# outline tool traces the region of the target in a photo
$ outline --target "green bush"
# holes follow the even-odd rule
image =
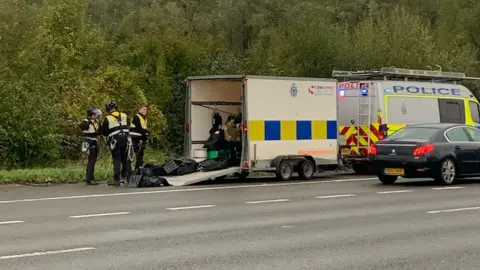
[[[183,147],[185,88],[183,81],[187,76],[214,74],[239,74],[329,77],[332,69],[368,69],[389,66],[412,68],[440,65],[444,70],[465,72],[473,76],[479,76],[480,20],[480,6],[469,0],[415,1],[385,1],[371,0],[335,1],[292,1],[288,0],[268,1],[189,1],[167,0],[146,1],[134,0],[48,0],[44,1],[3,1],[0,11],[0,115],[0,169],[10,169],[8,179],[19,179],[27,173],[19,169],[50,167],[60,167],[72,173],[82,170],[68,164],[79,164],[81,157],[80,153],[81,133],[76,124],[85,117],[85,110],[91,106],[103,107],[111,98],[118,102],[121,110],[133,116],[139,103],[148,103],[150,110],[151,146],[155,151],[181,153]],[[46,168],[29,175],[29,179],[49,178]],[[53,170],[51,178],[59,179],[67,177]]]

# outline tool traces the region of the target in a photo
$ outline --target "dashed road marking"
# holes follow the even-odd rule
[[[287,186],[296,185],[302,185],[323,184],[330,183],[345,182],[368,181],[377,180],[377,178],[346,178],[344,179],[313,181],[296,182],[288,183],[258,184],[250,185],[224,186],[216,187],[194,188],[175,189],[132,192],[107,193],[103,194],[74,195],[74,196],[51,197],[35,198],[27,198],[23,199],[11,200],[0,201],[0,204],[4,204],[26,202],[34,202],[42,201],[63,200],[78,199],[93,198],[97,198],[117,196],[122,196],[145,195],[167,193],[185,192],[206,191],[216,190],[231,189],[251,188],[268,187]]]
[[[25,223],[25,221],[15,220],[11,220],[13,221],[0,221],[0,225],[5,225],[14,224]]]
[[[189,206],[181,207],[165,208],[168,210],[186,210],[193,209],[208,208],[215,207],[215,205],[199,205],[195,206]]]
[[[92,214],[80,215],[70,216],[70,218],[76,219],[83,218],[100,217],[109,216],[126,215],[131,213],[129,212],[115,212],[113,213],[108,213]]]
[[[39,252],[31,253],[12,255],[0,256],[0,260],[14,259],[19,258],[31,257],[47,255],[76,252],[83,251],[93,250],[96,248],[92,247],[85,247],[81,248],[70,249],[60,250],[51,251]]]
[[[450,190],[459,189],[463,189],[464,187],[459,186],[455,186],[453,187],[442,187],[432,188],[432,190]]]
[[[412,192],[412,190],[394,190],[392,191],[386,191],[376,192],[379,194],[388,194],[401,193],[405,193]]]
[[[249,201],[244,203],[250,204],[254,204],[269,203],[283,202],[287,202],[291,200],[288,199],[275,199],[273,200],[254,201]]]
[[[354,197],[357,195],[355,194],[340,194],[338,195],[333,195],[317,196],[314,198],[318,199],[322,199],[339,198],[350,197]]]
[[[452,212],[466,211],[473,210],[479,210],[480,208],[480,207],[470,207],[466,208],[462,208],[452,209],[441,210],[429,211],[426,213],[431,214],[441,213]]]

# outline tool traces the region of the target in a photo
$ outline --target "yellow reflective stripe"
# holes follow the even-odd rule
[[[249,127],[248,125],[250,140],[255,141],[263,141],[265,136],[265,122],[261,120],[250,120],[249,123]]]
[[[142,129],[147,129],[147,120],[145,119],[144,118],[141,114],[137,114],[138,117],[140,121]]]
[[[108,115],[106,116],[108,120],[108,128],[111,129],[116,128],[114,127],[119,127],[120,125],[120,123],[118,123],[116,118],[115,117],[111,115]]]
[[[296,121],[282,121],[281,124],[281,140],[296,140]]]
[[[312,139],[327,139],[327,121],[323,120],[313,120],[312,123]]]

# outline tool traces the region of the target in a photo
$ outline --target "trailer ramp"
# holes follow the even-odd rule
[[[219,177],[225,176],[236,173],[241,171],[241,167],[232,167],[230,168],[206,172],[197,172],[185,175],[177,176],[162,176],[161,178],[165,180],[169,185],[174,186],[186,186],[210,180]]]

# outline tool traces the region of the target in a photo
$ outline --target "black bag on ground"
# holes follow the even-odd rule
[[[189,159],[185,159],[181,162],[183,163],[178,164],[178,168],[172,173],[175,175],[184,175],[193,173],[198,171],[197,170],[198,165],[197,162],[194,160]]]
[[[219,158],[212,159],[208,159],[199,163],[199,169],[200,167],[202,171],[212,171],[216,170],[225,169],[229,167],[229,159],[226,157],[217,157]]]
[[[142,180],[140,182],[138,187],[158,187],[165,186],[165,181],[160,177],[153,177],[143,176]]]

